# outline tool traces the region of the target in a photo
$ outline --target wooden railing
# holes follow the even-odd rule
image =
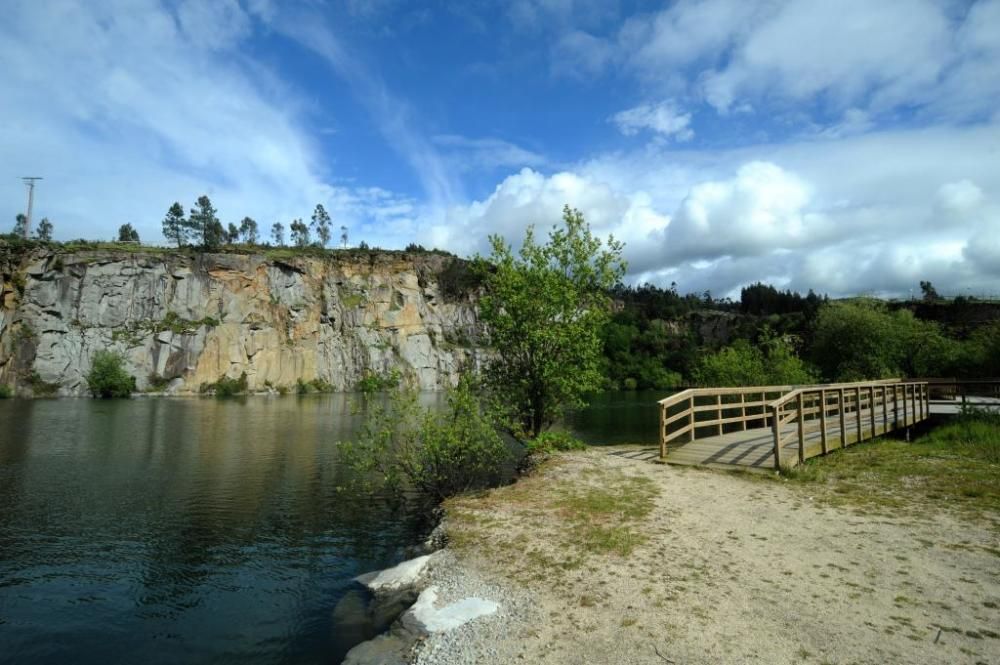
[[[931,400],[953,400],[960,399],[964,404],[968,397],[981,397],[1000,398],[1000,379],[967,379],[945,378],[928,378],[919,380],[926,382],[929,387]]]
[[[803,386],[787,385],[726,388],[697,388],[684,390],[659,401],[660,409],[660,458],[666,458],[670,442],[690,442],[700,438],[725,434],[730,432],[769,427],[773,425],[773,414],[769,407],[774,401],[801,388],[818,388],[835,389],[839,387],[850,387],[856,384],[830,384],[823,386]],[[872,383],[876,385],[899,383],[897,378]]]
[[[773,437],[775,468],[781,468],[783,451],[787,443],[797,442],[798,462],[803,462],[814,454],[827,454],[830,449],[830,429],[836,430],[840,447],[875,437],[895,429],[906,427],[926,419],[930,412],[928,383],[921,381],[880,381],[837,385],[800,387],[783,395],[769,404]],[[807,440],[814,439],[819,434],[819,448],[811,455],[807,449]]]

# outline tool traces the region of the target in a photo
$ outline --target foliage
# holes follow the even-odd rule
[[[258,239],[258,226],[256,221],[249,217],[244,217],[239,226],[239,235],[244,243],[252,245],[256,244]]]
[[[621,257],[622,244],[609,237],[606,249],[592,233],[581,212],[565,207],[562,226],[553,227],[547,244],[538,244],[530,227],[517,255],[500,236],[490,236],[492,251],[489,261],[477,257],[476,265],[484,281],[484,294],[480,301],[480,315],[489,328],[489,338],[494,353],[485,370],[486,385],[504,406],[504,424],[517,438],[532,439],[550,426],[568,408],[583,406],[585,394],[599,388],[603,380],[601,369],[602,329],[609,319],[610,301],[608,290],[622,278],[626,266]]]
[[[402,378],[398,369],[394,368],[387,373],[378,373],[371,370],[365,370],[355,389],[366,394],[391,390],[398,387]]]
[[[319,377],[307,382],[300,378],[296,382],[296,392],[300,395],[316,393],[331,393],[335,391],[333,385]]]
[[[271,232],[271,237],[272,241],[275,246],[284,246],[285,243],[284,238],[284,225],[280,222],[276,222],[272,225]]]
[[[216,397],[225,398],[245,394],[248,392],[248,379],[246,373],[242,372],[238,378],[233,378],[225,376],[220,377],[219,380],[211,384],[203,384],[200,388],[200,393],[213,393]]]
[[[162,222],[162,231],[165,238],[170,242],[176,244],[178,248],[184,245],[187,241],[188,236],[187,229],[187,220],[185,219],[184,210],[179,202],[175,202],[170,207]]]
[[[94,397],[107,398],[122,398],[129,397],[136,388],[136,379],[125,370],[125,359],[120,353],[104,350],[94,354],[91,361],[91,368],[87,376],[87,382],[89,390]]]
[[[310,234],[309,227],[300,219],[294,219],[290,225],[290,235],[292,244],[300,248],[307,247],[310,243]]]
[[[59,384],[54,382],[48,382],[43,379],[37,371],[32,371],[27,378],[27,382],[31,387],[33,395],[37,397],[45,397],[54,395],[58,392]]]
[[[741,313],[758,315],[787,314],[797,312],[805,312],[808,318],[812,318],[826,299],[818,297],[811,289],[805,297],[789,290],[782,292],[772,286],[758,282],[741,290],[740,309]]]
[[[26,235],[27,218],[24,214],[18,213],[15,219],[15,224],[11,234],[22,238]]]
[[[14,393],[13,389],[10,385],[4,384],[0,384],[0,399],[8,399],[13,397]]]
[[[120,242],[139,242],[140,238],[136,229],[129,223],[125,223],[119,227],[117,240]]]
[[[35,231],[35,237],[42,242],[48,242],[52,241],[53,225],[47,217],[41,220]]]
[[[534,453],[550,453],[558,451],[562,451],[581,450],[586,448],[586,444],[580,440],[565,432],[553,431],[543,432],[533,439],[528,441],[525,445],[528,451]]]
[[[512,451],[498,434],[495,421],[482,405],[468,382],[464,381],[447,395],[448,406],[443,413],[419,408],[416,393],[400,391],[394,394],[388,405],[368,403],[365,420],[357,440],[338,444],[347,463],[374,485],[396,490],[413,488],[440,500],[469,490],[488,487],[496,483],[512,460]]]
[[[458,300],[467,297],[479,289],[483,282],[483,275],[470,262],[457,258],[452,258],[438,274],[438,284],[443,297],[447,300]]]
[[[238,242],[240,233],[238,227],[234,223],[230,222],[227,227],[225,234],[225,242],[228,244],[234,244]]]
[[[196,208],[191,209],[186,225],[188,236],[196,242],[200,242],[202,247],[209,250],[217,249],[225,241],[226,233],[217,216],[217,212],[207,195],[201,195],[196,202]]]
[[[921,290],[923,299],[929,302],[933,302],[941,298],[935,288],[930,281],[920,281],[919,285]]]
[[[694,369],[692,378],[697,385],[707,387],[730,386],[781,385],[811,384],[817,381],[816,373],[808,367],[795,354],[788,340],[765,334],[759,345],[753,345],[747,340],[741,339],[717,352],[704,355]]]
[[[311,228],[315,231],[317,238],[317,242],[321,247],[325,247],[329,243],[331,236],[331,219],[329,215],[321,204],[317,204],[311,219]]]

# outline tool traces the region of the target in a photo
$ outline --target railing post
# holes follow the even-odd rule
[[[917,384],[911,382],[911,400],[912,424],[918,422],[919,418],[917,407]]]
[[[716,404],[717,408],[716,413],[716,420],[721,421],[722,419],[722,395],[717,393],[716,398]],[[723,424],[719,422],[717,424],[717,435],[721,436],[723,433]]]
[[[774,442],[774,449],[775,469],[779,471],[781,470],[781,444],[780,421],[780,406],[775,406],[772,410],[772,426]]]
[[[906,391],[907,389],[906,384],[903,384],[902,387],[903,393],[902,397],[903,411],[903,428],[909,425],[908,419],[909,419],[907,404],[907,399],[908,399]]]
[[[689,436],[688,441],[692,443],[695,439],[695,413],[694,409],[695,405],[695,397],[693,393],[689,400],[689,410],[688,421],[689,429],[688,434]]]
[[[840,429],[841,449],[847,446],[846,432],[845,398],[845,390],[841,387],[838,391],[838,399],[839,415]]]
[[[870,437],[873,440],[876,436],[876,423],[875,400],[875,388],[873,384],[869,388],[869,405],[871,430]]]
[[[798,412],[797,416],[798,442],[798,450],[799,464],[804,463],[805,459],[804,415],[804,396],[802,392],[799,392],[797,399],[797,406]]]
[[[861,442],[863,432],[861,408],[861,389],[859,385],[855,389],[855,397],[856,403],[855,407],[856,419],[857,442]]]
[[[666,429],[667,427],[666,423],[667,417],[667,406],[664,404],[660,404],[660,460],[665,459],[667,454],[667,433]]]
[[[741,425],[742,431],[746,431],[747,427],[746,416],[745,397],[746,397],[745,393],[740,393],[741,415]]]
[[[884,384],[882,387],[882,396],[883,418],[883,433],[885,433],[889,430],[888,423],[887,388]]]
[[[893,388],[893,429],[897,429],[899,426],[899,401],[898,397],[899,385],[894,383]]]
[[[821,446],[822,452],[825,456],[828,452],[827,416],[827,393],[825,389],[820,390],[820,404],[821,434]]]

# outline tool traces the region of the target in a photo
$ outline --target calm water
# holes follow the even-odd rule
[[[338,460],[335,442],[352,436],[360,418],[351,414],[352,397],[338,395],[306,398],[92,400],[0,400],[0,663],[338,663],[349,646],[372,635],[373,625],[354,625],[360,598],[350,579],[359,573],[392,565],[407,556],[406,548],[422,540],[429,525],[385,502],[350,493],[346,469]],[[592,442],[655,442],[655,395],[622,393],[598,398],[591,409],[574,415],[569,425],[580,437]]]

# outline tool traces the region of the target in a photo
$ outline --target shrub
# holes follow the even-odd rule
[[[512,451],[499,434],[493,417],[483,406],[467,381],[462,381],[459,386],[448,393],[448,407],[442,413],[424,409],[418,406],[416,392],[399,390],[390,401],[391,406],[370,405],[359,437],[356,441],[338,443],[346,462],[373,485],[398,491],[410,487],[439,500],[468,490],[482,488],[495,484],[512,461]]]
[[[246,373],[242,372],[238,378],[221,377],[213,386],[215,397],[224,398],[244,394],[248,391],[248,382]]]
[[[125,359],[121,354],[110,351],[98,351],[92,358],[90,371],[87,376],[88,387],[93,397],[108,398],[122,398],[129,397],[136,388],[136,379],[125,371]]]
[[[636,379],[631,377],[626,377],[623,382],[623,389],[629,391],[633,391],[637,389],[638,383]]]
[[[0,384],[0,399],[7,399],[13,397],[13,389],[10,385],[4,384]]]
[[[401,377],[399,370],[394,368],[388,374],[380,374],[370,370],[366,370],[357,384],[356,389],[361,392],[367,394],[378,392],[382,392],[396,388],[400,385]]]
[[[537,436],[536,438],[527,442],[526,447],[530,453],[550,453],[558,451],[563,451],[578,450],[586,448],[586,444],[580,440],[565,432],[551,431],[546,431]]]

